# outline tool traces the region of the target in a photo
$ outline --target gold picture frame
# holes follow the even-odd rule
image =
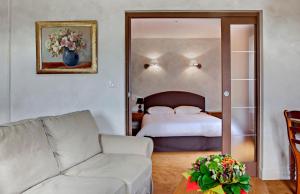
[[[85,20],[83,21],[38,21],[35,23],[36,33],[36,70],[37,74],[64,74],[87,73],[94,74],[98,72],[97,56],[98,52],[97,43],[97,21],[93,20]]]

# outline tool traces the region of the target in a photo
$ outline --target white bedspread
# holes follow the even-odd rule
[[[209,115],[205,113],[198,114],[187,115],[165,114],[155,115],[145,114],[142,123],[142,128],[137,135],[138,136],[165,137],[178,136],[199,136],[214,137],[218,137],[222,135],[222,120],[216,117]],[[237,134],[238,130],[234,129],[232,134]]]

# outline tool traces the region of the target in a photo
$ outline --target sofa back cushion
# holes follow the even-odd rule
[[[63,171],[76,165],[97,154],[101,152],[101,149],[98,138],[98,130],[97,126],[93,117],[89,111],[81,111],[62,115],[42,118],[47,133],[49,134],[48,137],[51,146],[54,150],[56,158],[58,162],[60,170]]]
[[[0,126],[0,193],[20,193],[32,186],[39,183],[44,180],[59,174],[58,164],[54,157],[53,153],[48,142],[43,126],[40,120],[27,120],[13,123],[4,126]]]

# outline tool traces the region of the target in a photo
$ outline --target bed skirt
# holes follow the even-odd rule
[[[179,136],[177,137],[148,137],[153,140],[154,144],[154,151],[159,152],[163,152],[182,151],[221,151],[222,149],[222,137],[214,137],[194,136]]]

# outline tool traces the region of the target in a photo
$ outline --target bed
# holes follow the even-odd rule
[[[205,113],[205,97],[192,93],[180,91],[169,91],[167,92],[157,93],[144,98],[144,106],[145,114],[142,123],[142,127],[137,136],[143,136],[152,138],[154,142],[154,151],[222,151],[222,123],[221,119],[212,116]],[[171,108],[175,108],[181,106],[191,106],[198,107],[203,110],[200,114],[194,115],[153,115],[146,113],[149,108],[156,106],[166,106]]]
[[[183,114],[184,115],[172,114],[165,114],[159,115],[145,114],[143,118],[142,124],[142,128],[137,135],[140,136],[161,137],[194,136],[217,137],[223,136],[221,131],[222,123],[221,119],[215,117],[203,112],[202,113],[189,115]]]

